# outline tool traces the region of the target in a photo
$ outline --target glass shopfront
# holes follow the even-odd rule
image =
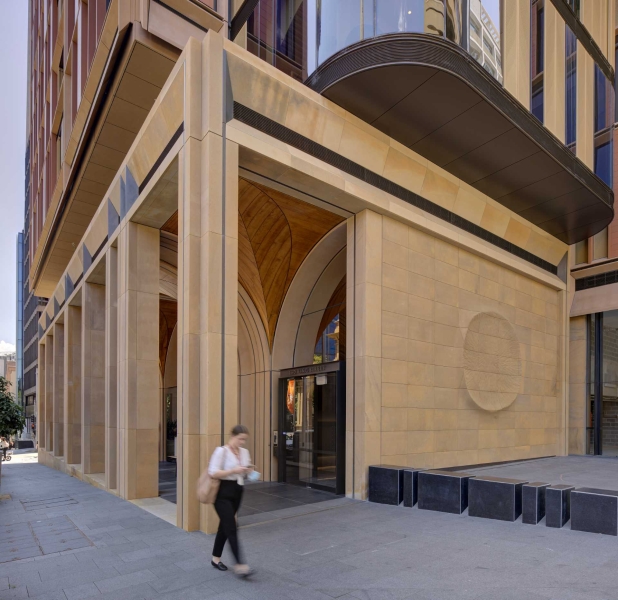
[[[279,481],[343,494],[345,490],[345,370],[343,361],[285,370],[281,373],[280,386],[280,404],[278,441]]]
[[[588,397],[586,418],[587,422],[586,450],[588,454],[611,456],[618,456],[618,310],[589,315],[588,338]]]

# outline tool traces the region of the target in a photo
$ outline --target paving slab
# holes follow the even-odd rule
[[[85,597],[100,600],[262,600],[326,600],[334,598],[365,600],[435,600],[456,598],[466,600],[529,598],[533,600],[600,600],[615,597],[618,548],[615,538],[573,531],[497,521],[342,499],[335,499],[246,516],[240,535],[248,560],[257,571],[253,580],[245,581],[210,568],[209,561],[214,537],[198,532],[187,533],[132,504],[71,477],[35,463],[20,464],[11,462],[3,468],[0,490],[11,497],[0,501],[0,535],[6,544],[0,546],[0,599],[78,600]],[[610,487],[608,481],[618,481],[618,459],[565,457],[477,469],[487,475],[595,487]],[[255,498],[276,492],[276,503],[297,497],[295,490],[266,485],[256,489]],[[227,549],[223,561],[233,563]]]

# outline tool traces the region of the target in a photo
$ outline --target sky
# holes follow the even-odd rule
[[[23,229],[24,209],[24,191],[25,151],[27,47],[28,0],[0,0],[0,79],[3,83],[0,95],[0,121],[2,125],[2,134],[0,138],[0,321],[0,349],[4,350],[4,344],[15,344],[16,338],[16,253],[17,233]]]
[[[481,0],[482,4],[494,23],[494,24],[499,31],[500,27],[500,0]]]

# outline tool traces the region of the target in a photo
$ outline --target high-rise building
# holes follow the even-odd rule
[[[38,322],[37,429],[40,461],[131,500],[160,494],[159,464],[167,459],[177,461],[176,493],[164,494],[177,502],[177,524],[187,529],[213,529],[212,513],[200,510],[193,488],[211,453],[238,421],[250,427],[250,454],[264,478],[366,498],[368,465],[383,463],[427,467],[453,467],[575,453],[614,452],[612,380],[612,316],[598,316],[618,306],[613,287],[613,178],[615,1],[491,0],[248,0],[235,2],[190,0],[31,0],[30,145],[28,276],[33,293],[49,300]],[[603,394],[603,411],[594,411],[594,399]]]

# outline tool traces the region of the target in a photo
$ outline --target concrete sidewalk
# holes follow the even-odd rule
[[[0,599],[31,598],[50,600],[107,599],[326,600],[334,598],[381,600],[398,599],[557,600],[609,600],[618,597],[618,542],[616,538],[514,523],[506,523],[358,502],[345,504],[320,512],[287,518],[243,528],[240,532],[248,562],[258,570],[254,580],[241,581],[232,574],[218,572],[209,566],[212,536],[185,532],[131,504],[59,472],[30,462],[4,464],[0,494],[11,494],[11,499],[0,500]]]

